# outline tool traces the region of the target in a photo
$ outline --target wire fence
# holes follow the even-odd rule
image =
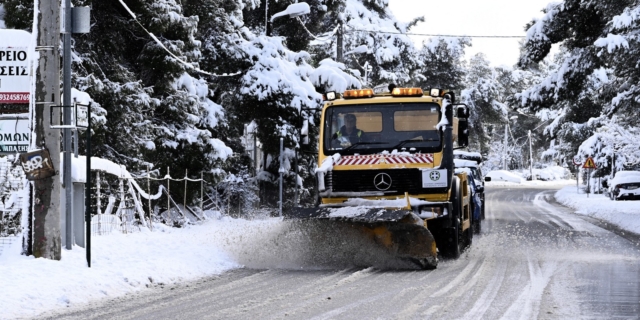
[[[153,230],[154,225],[159,223],[172,227],[179,227],[226,215],[232,216],[249,211],[255,206],[257,193],[253,184],[244,182],[246,177],[232,175],[215,184],[207,183],[201,172],[198,178],[194,178],[185,171],[182,178],[172,177],[167,167],[165,175],[161,177],[158,169],[135,176],[131,175],[124,167],[113,164],[122,170],[98,168],[92,170],[90,178],[92,182],[90,210],[91,214],[91,235],[105,235],[115,233],[132,233],[147,229]],[[24,229],[32,231],[33,217],[23,218],[24,214],[29,216],[29,183],[19,162],[12,156],[0,157],[0,255],[14,241],[20,241]],[[85,210],[73,210],[75,214]]]
[[[23,198],[24,194],[21,192],[25,186],[26,180],[24,172],[19,164],[15,162],[13,157],[0,158],[0,237],[18,236],[22,231],[21,222],[23,202],[25,201]]]
[[[155,178],[148,174],[138,177],[134,177],[125,174],[117,175],[99,171],[94,171],[91,180],[95,182],[92,191],[92,201],[91,205],[92,217],[92,234],[98,235],[107,234],[117,231],[123,233],[137,232],[145,228],[153,229],[153,223],[163,223],[167,225],[180,227],[185,225],[205,220],[207,210],[219,210],[217,196],[205,191],[205,184],[209,188],[202,177],[198,179],[189,178],[186,174],[184,178],[173,178],[168,174],[161,178]],[[181,184],[182,197],[180,202],[176,202],[176,192],[171,193],[171,188],[176,182]],[[188,186],[195,183],[198,187],[197,197],[187,197],[187,193],[194,190]],[[187,202],[189,198],[193,198],[191,202]],[[152,190],[156,190],[155,195]]]

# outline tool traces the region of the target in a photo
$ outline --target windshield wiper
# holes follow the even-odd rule
[[[393,147],[390,149],[397,149],[404,145],[408,143],[417,142],[438,141],[436,140],[438,139],[424,139],[420,140],[410,139],[406,139],[408,140],[403,140]]]
[[[344,149],[343,150],[343,151],[347,151],[352,149],[357,146],[366,145],[382,144],[386,144],[389,142],[357,142]]]

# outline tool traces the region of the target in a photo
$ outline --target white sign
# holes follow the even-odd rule
[[[0,29],[0,103],[29,103],[30,81],[30,59],[29,48],[31,41],[31,34],[22,30],[4,29]]]
[[[30,139],[31,131],[29,127],[29,119],[8,119],[0,119],[0,153],[9,153],[24,152],[28,151]]]
[[[447,172],[446,168],[441,170],[422,170],[422,188],[434,188],[447,187]]]
[[[76,104],[76,126],[79,127],[83,128],[87,128],[89,124],[89,116],[88,105]]]

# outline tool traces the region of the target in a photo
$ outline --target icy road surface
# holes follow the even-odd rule
[[[379,267],[329,267],[315,268],[305,265],[282,268],[278,259],[257,261],[255,253],[237,252],[237,258],[248,267],[218,276],[176,286],[159,286],[145,292],[95,304],[81,310],[70,310],[65,314],[48,314],[53,319],[367,319],[638,319],[640,315],[640,243],[637,237],[613,230],[596,221],[588,221],[552,201],[555,190],[526,187],[488,187],[486,216],[481,235],[475,237],[473,245],[459,260],[442,260],[436,271],[392,270]],[[274,252],[280,246],[264,243],[264,252]],[[292,251],[296,247],[281,243],[281,250]],[[280,241],[296,242],[295,238],[281,237]]]

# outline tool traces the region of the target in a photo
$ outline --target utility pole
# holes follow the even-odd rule
[[[339,25],[337,33],[337,44],[336,42],[337,48],[337,62],[341,62],[340,63],[344,62],[343,59],[343,39],[344,31],[343,26],[342,17],[340,17]]]
[[[531,130],[529,130],[528,133],[529,140],[530,154],[530,171],[531,179],[532,181],[536,180],[536,179],[532,172],[533,159],[532,154],[532,145],[531,134]]]
[[[71,44],[72,22],[71,0],[64,0],[64,13],[63,52],[63,99],[64,125],[67,126],[71,125],[71,99]],[[73,196],[72,198],[73,186],[71,175],[71,128],[65,128],[63,134],[63,155],[64,159],[63,178],[63,185],[65,192],[65,248],[71,251],[73,243],[73,236],[72,223],[73,217],[72,212]]]
[[[60,159],[60,134],[58,129],[51,129],[49,125],[50,120],[49,107],[60,104],[60,54],[59,50],[60,36],[60,12],[59,1],[38,1],[37,15],[36,20],[38,29],[36,43],[36,49],[40,55],[38,68],[36,72],[35,105],[35,118],[34,137],[36,147],[40,149],[48,149],[54,170],[59,173]],[[33,255],[37,258],[43,258],[61,260],[60,190],[59,176],[54,175],[49,177],[33,181]],[[60,119],[58,114],[53,117]]]
[[[509,120],[507,118],[507,124],[505,124],[504,140],[504,144],[503,163],[503,170],[508,170],[507,163],[507,154],[508,148],[507,150],[508,138],[508,122]]]

